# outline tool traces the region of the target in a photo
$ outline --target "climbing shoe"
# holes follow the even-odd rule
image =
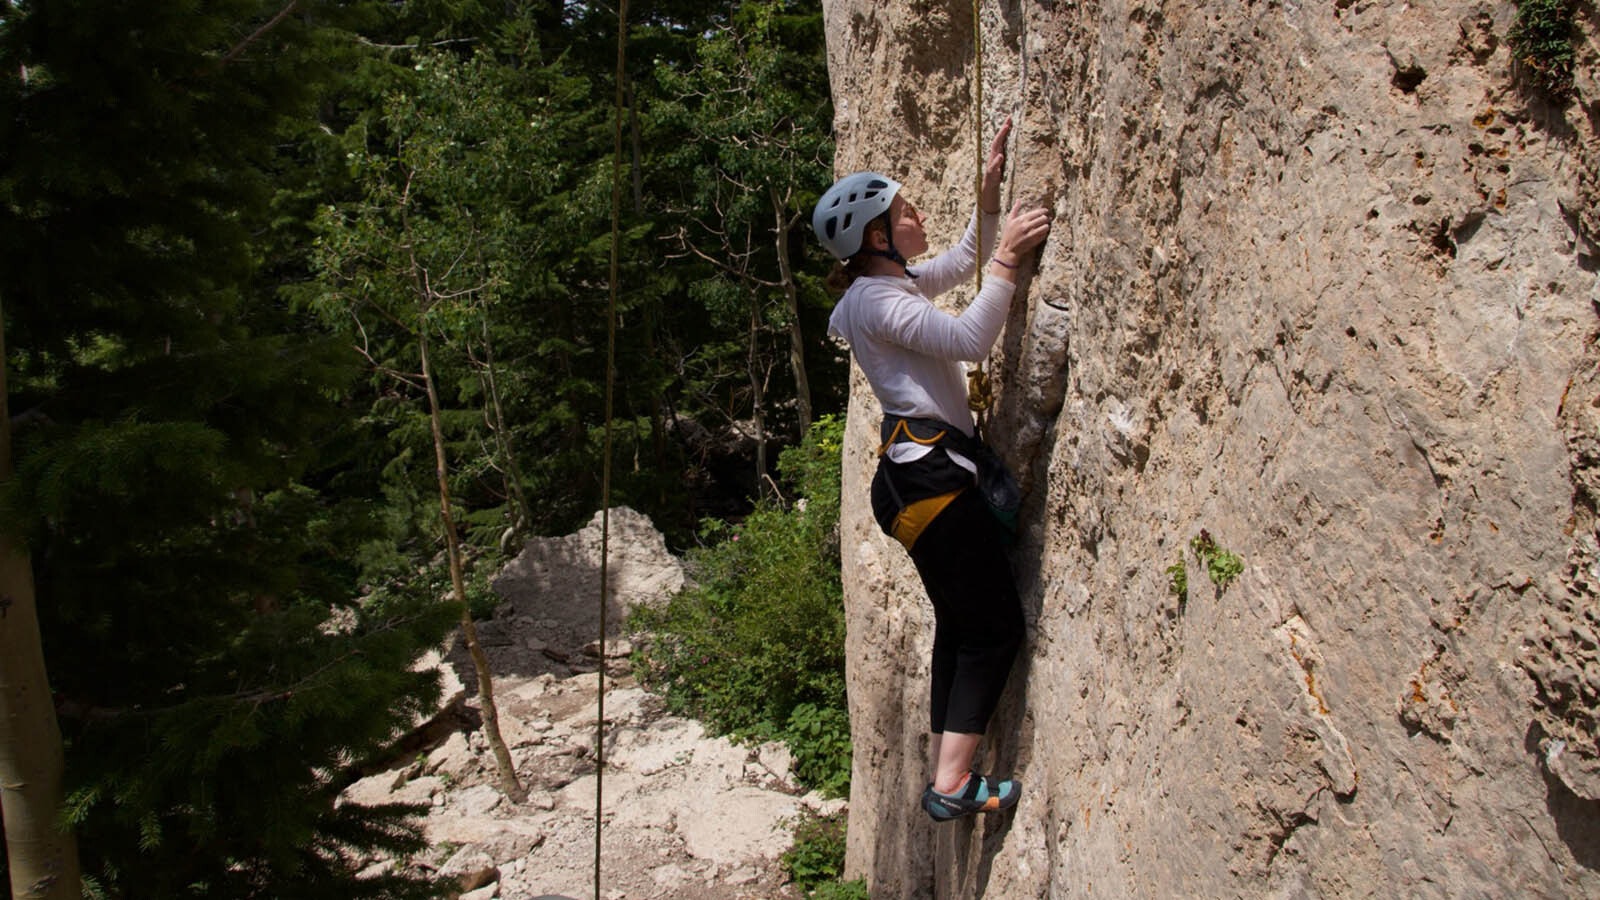
[[[921,800],[922,807],[934,820],[942,822],[977,813],[998,811],[1012,808],[1020,798],[1021,785],[1013,780],[996,781],[972,772],[961,794],[951,795],[936,791],[931,783],[924,790]]]

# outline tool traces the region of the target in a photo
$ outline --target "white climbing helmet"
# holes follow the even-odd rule
[[[860,251],[867,224],[888,210],[895,194],[902,185],[891,178],[874,172],[857,172],[840,179],[822,195],[813,213],[812,227],[823,246],[839,260],[847,259]]]

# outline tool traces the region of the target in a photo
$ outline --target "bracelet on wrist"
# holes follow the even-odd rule
[[[1020,264],[1018,263],[1010,263],[1005,261],[998,256],[993,256],[991,261],[1013,271],[1018,269]]]

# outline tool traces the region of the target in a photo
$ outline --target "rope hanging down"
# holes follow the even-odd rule
[[[975,200],[979,213],[976,218],[977,245],[980,255],[984,245],[982,207],[983,184],[986,164],[983,128],[983,36],[980,0],[973,0],[973,35],[974,53],[973,76],[973,117],[975,160]],[[969,397],[968,402],[969,408],[975,415],[975,428],[980,439],[984,429],[986,414],[994,402],[991,380],[982,360],[967,372]],[[980,259],[974,269],[974,299],[982,288],[983,266]]]
[[[627,0],[619,0],[613,159],[607,353],[606,358],[605,415],[601,491],[602,523],[599,604],[599,636],[600,660],[597,685],[597,711],[595,747],[596,779],[594,830],[594,900],[601,900],[602,878],[602,840],[605,755],[605,695],[607,615],[609,587],[609,521],[613,436],[613,403],[615,384],[616,331],[618,296],[622,186],[623,122],[625,96],[625,55],[627,31]]]

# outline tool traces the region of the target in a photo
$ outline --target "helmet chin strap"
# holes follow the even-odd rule
[[[876,256],[888,259],[898,264],[904,268],[907,277],[916,278],[917,274],[910,270],[907,261],[894,245],[892,233],[892,224],[889,220],[889,214],[887,210],[881,217],[885,223],[884,233],[888,246],[886,250],[880,250],[873,248],[868,248],[863,251],[869,255]]]

